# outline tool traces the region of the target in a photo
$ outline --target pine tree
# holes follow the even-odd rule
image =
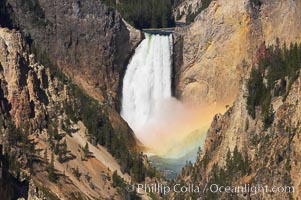
[[[264,129],[265,129],[269,128],[272,124],[274,120],[274,111],[273,106],[271,103],[270,106],[268,110],[264,115]]]
[[[49,166],[48,167],[48,178],[50,181],[55,183],[57,180],[56,173],[55,175],[54,160],[54,154],[52,153],[51,157],[51,161]]]
[[[122,187],[122,186],[124,182],[124,181],[118,174],[116,170],[113,172],[112,179],[113,183],[113,187]]]
[[[208,153],[208,151],[206,151],[202,159],[204,168],[206,168],[209,163],[210,159],[210,157]]]
[[[80,172],[78,167],[74,168],[72,168],[72,172],[75,177],[76,177],[79,181],[82,174]]]
[[[198,149],[197,156],[198,157],[202,154],[202,150],[200,146]]]
[[[83,150],[84,154],[84,155],[87,159],[89,155],[90,154],[88,142],[87,141]]]
[[[57,155],[59,154],[60,150],[60,146],[59,142],[56,142],[56,143],[54,147],[54,154]]]
[[[61,146],[61,150],[64,155],[67,153],[67,145],[66,138]]]
[[[245,175],[249,173],[250,173],[251,170],[249,156],[248,158],[248,153],[245,153],[244,166],[243,171],[243,175]]]
[[[47,165],[48,163],[48,157],[47,146],[46,149],[44,151],[44,161]]]
[[[228,175],[231,175],[232,173],[233,168],[233,164],[232,157],[230,149],[228,149],[226,157],[226,171]]]
[[[60,152],[58,154],[58,161],[61,163],[65,162],[64,161],[63,154],[64,153]]]

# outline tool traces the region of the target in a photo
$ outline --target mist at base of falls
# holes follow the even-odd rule
[[[172,97],[171,92],[172,53],[173,47],[172,35],[154,35],[145,33],[145,38],[137,48],[127,68],[123,82],[121,116],[127,121],[129,125],[134,131],[139,140],[147,147],[149,152],[154,154],[172,158],[179,158],[192,151],[196,151],[197,147],[201,145],[204,141],[204,136],[211,120],[214,112],[206,106],[193,106],[183,103]]]

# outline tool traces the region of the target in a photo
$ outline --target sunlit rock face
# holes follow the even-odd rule
[[[214,164],[225,166],[228,150],[234,151],[236,145],[240,152],[246,152],[251,160],[251,165],[255,172],[246,177],[240,177],[239,181],[266,184],[276,183],[280,185],[288,184],[285,180],[292,180],[289,184],[300,190],[300,177],[296,174],[300,172],[300,136],[288,137],[290,128],[295,127],[300,118],[300,107],[297,100],[300,96],[300,77],[294,82],[286,100],[282,102],[281,98],[272,100],[275,113],[274,123],[268,131],[263,130],[262,118],[258,116],[254,121],[247,112],[247,100],[248,92],[246,85],[252,65],[258,61],[256,55],[262,44],[273,45],[278,37],[281,45],[285,42],[288,46],[291,42],[300,42],[300,32],[301,28],[300,17],[301,1],[283,0],[262,0],[260,6],[253,6],[250,1],[212,1],[208,9],[199,15],[194,23],[185,28],[177,29],[175,43],[180,50],[176,52],[177,63],[177,96],[183,100],[197,103],[205,100],[210,103],[232,104],[234,99],[234,104],[224,115],[220,114],[215,116],[208,131],[202,153],[198,158],[195,166],[201,166],[207,152],[210,158],[209,164],[205,167],[196,168],[192,170],[187,167],[180,176],[182,180],[189,182],[195,179],[190,176],[199,169],[198,182],[204,182],[203,177],[207,177],[212,173]],[[267,194],[257,198],[274,199],[284,199],[290,197],[286,192],[276,194]],[[274,161],[280,156],[284,157],[281,152],[285,152],[291,164],[288,170],[285,160],[281,162]],[[252,137],[265,137],[272,135],[270,141],[262,140],[255,143]],[[301,193],[295,192],[290,198],[296,198]],[[245,199],[241,194],[237,199]],[[267,173],[266,168],[272,173]],[[281,127],[287,128],[282,131]]]
[[[189,26],[175,29],[175,63],[176,79],[175,77],[176,94],[180,99],[197,104],[202,103],[213,104],[231,105],[236,98],[242,75],[248,73],[244,66],[251,64],[255,57],[256,50],[265,40],[267,44],[275,43],[276,38],[279,38],[282,44],[285,40],[288,44],[292,41],[297,41],[301,39],[300,28],[300,14],[301,2],[288,0],[278,1],[264,0],[260,6],[252,4],[250,0],[235,0],[225,1],[220,0],[216,1],[212,1],[209,7],[197,16],[194,22]]]

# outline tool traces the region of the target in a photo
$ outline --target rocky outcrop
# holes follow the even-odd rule
[[[216,171],[215,163],[227,172],[228,168],[226,166],[229,161],[227,153],[235,151],[236,147],[242,154],[244,158],[248,158],[247,173],[243,175],[240,174],[239,167],[235,166],[235,173],[233,177],[237,178],[234,182],[232,178],[231,186],[239,186],[243,184],[248,184],[251,186],[267,186],[270,190],[262,190],[256,194],[252,193],[234,192],[230,194],[236,199],[247,199],[251,197],[255,199],[296,199],[300,196],[301,180],[299,176],[301,167],[301,163],[300,144],[301,140],[300,135],[300,106],[298,102],[301,100],[301,76],[299,76],[292,86],[287,98],[284,101],[281,97],[273,97],[272,103],[274,110],[274,123],[267,129],[264,128],[263,119],[257,108],[257,117],[254,119],[248,114],[247,103],[248,92],[245,81],[242,82],[237,98],[234,103],[233,107],[229,108],[225,114],[216,114],[208,131],[204,147],[196,162],[193,166],[187,166],[179,176],[180,180],[185,180],[187,183],[195,181],[203,187],[205,183],[212,184],[221,184],[218,182],[208,182]],[[223,199],[230,197],[225,193],[219,193],[219,198]],[[271,187],[280,187],[282,191],[271,192]],[[288,190],[289,187],[293,187],[294,189]],[[247,80],[248,76],[242,79]],[[209,188],[206,192],[210,193]]]
[[[29,183],[28,198],[28,200],[42,200],[47,199],[46,195],[38,188],[32,180]]]
[[[292,42],[300,41],[301,35],[301,24],[299,19],[301,18],[301,14],[299,11],[301,7],[301,0],[279,0],[275,1],[271,0],[262,0],[262,4],[260,8],[259,19],[261,23],[262,27],[262,38],[267,44],[271,44],[275,43],[275,38],[279,38],[279,39],[283,44],[284,40],[288,45]]]
[[[251,4],[251,1],[212,1],[208,9],[202,12],[190,26],[179,28],[175,32],[176,58],[175,68],[177,72],[175,78],[176,94],[181,100],[197,103],[219,104],[228,105],[234,104],[223,114],[217,114],[214,118],[208,131],[203,149],[195,164],[185,166],[179,176],[179,182],[183,181],[187,184],[192,183],[198,184],[202,189],[207,184],[227,184],[231,186],[240,186],[247,183],[251,186],[283,187],[294,187],[294,192],[260,192],[254,195],[250,192],[240,193],[234,192],[230,194],[220,193],[212,199],[297,199],[300,195],[301,181],[298,175],[300,171],[300,109],[299,102],[301,97],[300,92],[300,75],[294,83],[286,99],[281,97],[272,97],[272,103],[274,110],[274,121],[270,128],[264,129],[263,118],[259,113],[255,119],[249,116],[247,105],[247,98],[248,94],[247,83],[251,69],[256,66],[261,58],[266,56],[266,45],[274,44],[277,37],[283,43],[299,42],[301,29],[299,20],[300,16],[301,1],[282,0],[276,1],[264,0],[257,5]],[[232,159],[227,153],[240,151],[246,165],[242,174],[237,163],[232,174],[224,176],[230,171],[229,167]],[[214,195],[207,189],[205,193],[197,197],[210,199],[207,195]],[[191,198],[194,194],[186,194],[185,197]],[[180,197],[177,195],[171,196],[176,199]]]
[[[202,0],[194,0],[186,1],[188,0],[183,0],[178,2],[173,9],[173,15],[174,15],[177,22],[186,22],[186,18],[188,14],[191,14],[196,11],[200,8],[202,4]]]
[[[177,61],[175,66],[177,73],[175,78],[176,82],[175,84],[177,97],[185,101],[200,103],[231,105],[235,99],[238,92],[239,82],[244,72],[244,66],[248,63],[252,63],[257,49],[265,40],[267,44],[274,43],[277,37],[282,42],[286,41],[287,43],[300,40],[300,15],[301,1],[286,0],[272,1],[268,0],[262,1],[262,4],[255,5],[250,0],[228,1],[217,0],[211,2],[210,6],[196,17],[195,22],[188,26],[176,29],[175,34],[175,43],[184,46],[174,54],[176,58],[183,59]],[[178,43],[181,39],[182,43]]]
[[[131,180],[130,176],[124,172],[124,167],[118,162],[119,158],[111,156],[111,151],[96,143],[96,135],[90,132],[101,130],[103,135],[109,133],[108,137],[115,142],[114,150],[120,148],[132,157],[131,152],[138,150],[137,141],[132,131],[116,112],[109,106],[100,105],[97,101],[86,95],[69,81],[62,81],[47,67],[38,63],[34,54],[30,54],[28,45],[19,31],[0,28],[0,133],[0,143],[9,162],[15,164],[10,164],[9,172],[15,179],[30,180],[28,195],[28,199],[71,199],[94,198],[99,197],[120,199],[109,178],[115,170],[127,181]],[[48,179],[48,167],[54,151],[54,145],[59,149],[63,139],[68,150],[64,161],[56,154],[53,159],[55,173],[58,177],[55,184]],[[91,159],[84,158],[83,148],[89,142],[90,153],[94,155]],[[0,187],[10,195],[14,195],[14,190],[19,190],[13,181],[11,189],[6,191],[6,187]],[[75,177],[74,172],[76,165],[81,177]],[[93,114],[93,122],[83,119]],[[87,109],[91,109],[87,115],[82,114],[78,117],[79,112],[88,112]],[[82,103],[86,105],[85,109],[81,111]],[[0,156],[0,167],[4,157]],[[93,103],[93,111],[89,106]],[[20,189],[24,194],[27,190]],[[81,102],[83,97],[87,102]],[[79,118],[85,122],[80,122]],[[0,177],[0,182],[4,180]]]
[[[30,92],[33,96],[37,96],[36,91],[33,91],[33,83],[32,79],[33,69],[29,67],[28,53],[26,55],[26,46],[20,33],[18,32],[11,33],[8,29],[0,29],[0,61],[2,69],[1,70],[1,88],[3,92],[3,98],[7,98],[7,99],[10,104],[10,114],[15,120],[17,126],[19,126],[25,121],[29,119],[34,111],[32,106],[31,108],[31,103],[35,103],[30,99]],[[30,78],[28,78],[28,74]]]
[[[227,154],[228,150],[233,151],[236,146],[244,155],[247,154],[250,159],[249,166],[252,172],[244,176],[238,176],[238,181],[233,183],[238,185],[242,183],[253,185],[269,186],[270,190],[272,186],[283,187],[294,187],[294,192],[260,192],[254,196],[256,199],[287,199],[291,198],[296,199],[300,196],[301,180],[299,176],[301,167],[300,142],[300,108],[299,103],[301,95],[301,89],[300,85],[301,81],[301,76],[294,84],[285,102],[281,103],[281,99],[277,98],[273,100],[275,111],[275,118],[272,127],[267,130],[263,129],[262,119],[260,117],[254,120],[248,115],[246,105],[246,99],[244,96],[244,87],[235,102],[233,107],[224,115],[217,115],[214,119],[208,132],[202,156],[195,162],[197,167],[202,161],[206,152],[210,155],[210,159],[209,163],[200,176],[204,178],[210,176],[212,173],[213,164],[216,163],[220,166],[225,166],[227,158]],[[238,199],[245,199],[244,194],[234,194],[238,195]]]
[[[93,0],[85,2],[75,1],[71,0],[67,1],[56,1],[34,0],[25,1],[15,0],[6,0],[6,9],[14,27],[20,28],[32,45],[38,55],[39,59],[45,63],[50,61],[51,64],[56,65],[65,73],[77,84],[83,88],[88,93],[102,102],[105,98],[109,104],[114,106],[119,107],[118,89],[126,66],[130,55],[136,45],[140,42],[141,38],[140,34],[132,28],[128,29],[119,13],[112,9],[106,6],[100,1]]]

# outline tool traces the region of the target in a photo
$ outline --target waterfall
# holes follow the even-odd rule
[[[141,130],[145,124],[151,120],[156,109],[159,109],[160,104],[163,100],[171,97],[171,77],[172,55],[172,45],[173,47],[172,35],[162,35],[145,33],[145,38],[137,48],[127,68],[123,82],[122,99],[122,105],[121,116],[127,121],[129,125],[135,132]]]

